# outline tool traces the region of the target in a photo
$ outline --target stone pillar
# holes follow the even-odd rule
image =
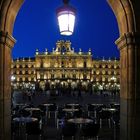
[[[120,51],[120,64],[121,68],[120,72],[120,76],[121,82],[120,80],[121,86],[120,99],[121,109],[120,114],[121,118],[120,135],[120,140],[139,140],[140,138],[140,35],[136,33],[131,32],[126,34],[125,34],[116,41],[116,45],[117,44]]]
[[[15,43],[15,39],[6,32],[1,31],[0,34],[0,140],[10,140],[11,138],[11,53],[12,47],[13,47]]]

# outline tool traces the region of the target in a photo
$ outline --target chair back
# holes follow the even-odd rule
[[[73,123],[66,123],[62,128],[62,134],[65,138],[66,135],[66,137],[75,136],[77,129],[75,124]]]
[[[96,137],[97,136],[99,131],[99,126],[100,128],[99,124],[94,123],[90,123],[88,124],[87,124],[83,126],[82,127],[82,136],[87,137]]]
[[[113,112],[112,119],[115,125],[119,125],[120,121],[120,112],[118,111],[117,110],[114,114]]]
[[[23,109],[22,111],[21,109],[21,116],[26,117],[30,116],[31,115],[30,111],[27,111]]]
[[[57,106],[55,104],[53,105],[48,106],[48,111],[56,111],[57,110]]]
[[[30,122],[26,123],[26,134],[30,135],[35,134],[33,135],[37,135],[41,134],[41,132],[40,125],[38,121],[34,121],[36,122]]]
[[[103,111],[99,112],[99,118],[102,119],[110,119],[112,115],[110,111],[105,111],[101,110]]]

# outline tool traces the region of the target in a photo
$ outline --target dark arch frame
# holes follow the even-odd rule
[[[107,0],[115,15],[117,20],[120,34],[119,38],[116,42],[120,51],[121,76],[120,80],[121,84],[121,93],[120,97],[121,101],[121,139],[126,140],[138,140],[140,136],[139,130],[140,124],[140,114],[139,110],[140,104],[140,64],[140,16],[139,9],[140,1],[132,0]],[[10,108],[11,104],[11,96],[10,77],[11,55],[11,51],[13,46],[16,41],[12,36],[15,19],[20,8],[25,0],[0,0],[0,131],[0,140],[11,140],[10,132],[10,128],[11,116],[10,118],[11,110]]]

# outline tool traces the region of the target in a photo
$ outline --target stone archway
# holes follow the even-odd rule
[[[140,113],[139,109],[140,105],[140,65],[140,13],[139,11],[140,1],[132,0],[107,0],[115,15],[117,19],[120,33],[120,38],[116,42],[120,51],[121,76],[121,92],[120,96],[121,100],[121,139],[126,140],[138,140],[140,136],[139,130],[140,126]],[[0,0],[0,140],[11,140],[10,126],[11,118],[10,113],[11,115],[11,98],[10,77],[11,55],[12,46],[14,46],[15,40],[12,36],[14,22],[17,14],[20,8],[24,1],[25,0]]]

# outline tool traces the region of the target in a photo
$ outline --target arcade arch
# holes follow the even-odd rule
[[[116,42],[120,51],[121,76],[121,92],[120,96],[121,100],[121,139],[126,140],[138,140],[140,136],[139,129],[140,125],[140,115],[139,111],[140,101],[140,61],[140,16],[139,9],[140,1],[132,0],[107,0],[115,15],[117,19],[118,24],[120,33],[120,37]],[[12,36],[14,22],[17,14],[20,8],[24,1],[25,0],[0,0],[0,123],[0,140],[11,140],[10,126],[11,118],[10,116],[11,112],[11,96],[10,77],[11,55],[11,51],[13,46],[16,41]]]

